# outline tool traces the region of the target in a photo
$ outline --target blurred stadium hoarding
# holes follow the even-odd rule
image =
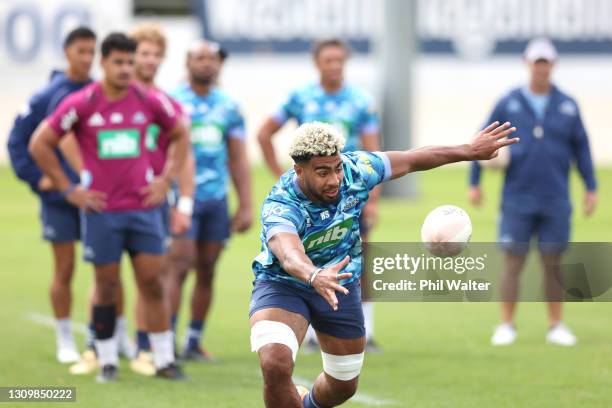
[[[527,41],[535,36],[550,36],[555,40],[561,53],[593,54],[612,53],[612,0],[415,0],[417,4],[417,31],[422,52],[428,54],[454,54],[467,57],[483,57],[493,54],[512,54],[521,53]],[[195,9],[202,23],[204,37],[220,40],[233,52],[303,52],[308,50],[313,39],[333,35],[348,38],[356,52],[369,52],[378,31],[381,27],[384,1],[373,0],[196,0]]]
[[[0,39],[0,81],[3,91],[0,97],[0,142],[3,147],[14,116],[33,92],[45,83],[52,68],[64,67],[60,42],[67,31],[79,23],[89,23],[101,37],[112,30],[123,30],[144,19],[155,19],[165,28],[169,45],[167,60],[160,72],[160,85],[171,90],[184,76],[184,52],[189,43],[203,34],[222,42],[232,53],[221,79],[223,87],[240,101],[247,121],[250,155],[257,161],[260,153],[253,136],[266,115],[272,112],[292,89],[317,77],[307,54],[313,39],[334,34],[349,39],[356,52],[348,68],[347,79],[375,95],[378,100],[384,75],[380,75],[378,38],[383,22],[382,0],[195,0],[193,16],[166,17],[134,16],[136,0],[5,0],[0,3],[1,34]],[[422,55],[414,64],[415,81],[412,115],[414,144],[458,143],[466,140],[487,115],[495,100],[511,87],[525,81],[526,74],[520,60],[520,52],[526,40],[536,35],[551,35],[561,50],[561,60],[555,77],[560,86],[578,98],[591,137],[595,159],[600,164],[612,164],[612,146],[609,142],[609,108],[612,104],[612,82],[608,79],[612,68],[612,0],[418,0],[417,30]],[[275,139],[281,155],[285,152],[289,140],[281,135]],[[6,163],[6,149],[0,148],[0,163]]]

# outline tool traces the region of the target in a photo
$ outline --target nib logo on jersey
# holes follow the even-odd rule
[[[98,156],[102,159],[116,159],[138,157],[140,154],[140,135],[138,129],[120,129],[116,130],[107,130],[98,132],[97,138],[98,140]]]
[[[339,243],[343,239],[344,239],[351,229],[353,224],[353,218],[351,217],[322,231],[313,234],[305,238],[304,242],[304,246],[307,251],[317,250],[333,246]]]

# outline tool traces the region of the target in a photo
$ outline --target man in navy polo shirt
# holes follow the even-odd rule
[[[593,213],[597,202],[596,183],[587,135],[576,102],[552,83],[550,78],[557,59],[557,52],[552,42],[546,39],[534,39],[527,46],[524,57],[530,76],[529,84],[512,90],[497,103],[488,121],[512,122],[517,128],[521,143],[509,147],[509,160],[505,172],[498,240],[505,251],[505,266],[502,284],[502,323],[497,327],[491,340],[493,345],[505,345],[513,343],[517,335],[513,322],[516,306],[520,273],[523,267],[532,237],[537,236],[544,273],[544,288],[548,306],[550,328],[545,338],[548,343],[567,346],[576,344],[576,337],[562,322],[562,294],[559,282],[561,257],[570,237],[571,204],[569,199],[568,182],[570,166],[575,163],[585,185],[584,213],[588,216]],[[482,167],[475,161],[471,168],[469,197],[473,205],[479,205],[483,199],[479,184]]]

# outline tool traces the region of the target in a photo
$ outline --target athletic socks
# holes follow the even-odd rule
[[[177,315],[175,314],[171,316],[171,330],[175,333],[176,333]]]
[[[169,330],[157,333],[148,333],[153,351],[154,366],[158,369],[164,368],[169,364],[174,363],[174,339],[173,332]]]
[[[57,345],[60,347],[69,347],[74,348],[75,346],[74,341],[71,330],[71,321],[69,317],[65,318],[59,319],[56,320],[56,333]]]
[[[89,349],[94,350],[95,348],[95,340],[96,336],[95,331],[95,327],[93,321],[90,321],[87,327],[86,338],[86,347]]]
[[[92,314],[96,337],[95,344],[97,354],[100,366],[111,365],[118,366],[118,344],[117,337],[114,335],[116,323],[116,312],[115,305],[94,305]]]
[[[362,302],[362,306],[364,317],[365,332],[366,342],[372,339],[374,335],[374,304],[371,302]]]
[[[137,330],[136,333],[137,346],[138,352],[144,351],[145,352],[150,352],[151,350],[151,344],[150,342],[148,333],[142,330]]]
[[[306,396],[303,401],[303,407],[306,408],[325,408],[324,406],[317,402],[315,398],[313,393],[314,389],[314,386],[309,393]]]
[[[185,338],[184,349],[189,350],[196,350],[199,346],[203,331],[204,325],[204,320],[192,320],[188,328]]]

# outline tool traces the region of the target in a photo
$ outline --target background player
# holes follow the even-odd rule
[[[294,168],[283,175],[264,202],[262,209],[262,251],[253,262],[255,279],[250,308],[252,350],[258,352],[264,380],[264,399],[267,407],[332,407],[343,403],[355,393],[363,361],[365,344],[363,315],[360,303],[361,246],[358,219],[372,189],[382,181],[400,177],[411,172],[429,169],[458,161],[488,159],[497,154],[498,148],[517,142],[518,138],[499,141],[516,130],[507,123],[500,126],[496,122],[480,132],[471,144],[447,147],[428,147],[414,150],[376,153],[360,151],[340,154],[344,146],[343,138],[333,126],[316,122],[301,125],[296,132],[289,152],[295,163]],[[314,328],[321,346],[323,369],[310,392],[301,391],[302,403],[291,378],[297,352],[310,322]]]
[[[313,58],[319,74],[319,82],[306,85],[293,91],[282,106],[270,117],[265,122],[259,130],[258,139],[266,162],[271,171],[279,178],[283,172],[277,162],[272,140],[277,131],[290,119],[295,119],[299,125],[314,121],[329,123],[337,127],[346,139],[345,152],[359,150],[376,151],[380,149],[379,136],[379,125],[371,97],[364,91],[357,87],[345,83],[344,69],[349,56],[349,46],[339,39],[329,39],[315,43],[313,49]],[[362,241],[367,242],[368,232],[375,224],[378,217],[376,202],[379,193],[377,188],[370,195],[370,199],[362,212],[360,231],[362,235]],[[366,329],[367,351],[381,351],[373,340],[374,326],[374,304],[366,300],[370,297],[365,291],[362,295]],[[306,343],[310,351],[316,344],[316,339],[313,332],[310,328],[306,338]],[[364,283],[363,288],[369,286]]]
[[[56,323],[57,360],[61,363],[70,363],[79,360],[79,355],[72,333],[70,316],[72,302],[71,283],[75,266],[75,243],[79,238],[79,216],[78,209],[66,202],[49,177],[43,174],[28,152],[28,145],[35,129],[58,105],[65,97],[90,83],[90,72],[95,54],[96,36],[92,30],[86,27],[80,27],[73,30],[66,36],[63,46],[68,65],[65,71],[53,70],[49,83],[32,97],[25,108],[16,118],[9,136],[8,149],[13,168],[18,177],[30,185],[31,190],[40,197],[40,212],[43,230],[43,238],[51,243],[54,262],[54,272],[49,291]],[[74,139],[70,137],[65,139],[55,152],[65,172],[73,183],[78,182],[79,157]]]
[[[502,293],[502,323],[496,328],[491,340],[494,345],[512,344],[517,335],[514,326],[514,315],[518,293],[519,277],[527,255],[530,239],[537,234],[544,275],[544,285],[547,299],[550,328],[546,337],[547,341],[554,344],[570,346],[576,343],[575,335],[562,323],[562,307],[559,281],[561,256],[569,241],[570,233],[571,204],[569,200],[568,177],[571,164],[575,162],[586,187],[583,212],[588,216],[593,213],[597,203],[596,183],[587,135],[576,102],[551,82],[551,75],[558,55],[553,43],[546,39],[535,39],[528,44],[524,56],[530,77],[528,84],[512,90],[498,102],[488,120],[511,121],[518,126],[521,143],[510,148],[510,161],[505,173],[502,197],[500,227],[498,240],[506,251]],[[477,206],[483,201],[480,186],[481,166],[475,161],[471,168],[470,201]]]
[[[187,151],[187,131],[168,100],[160,92],[151,92],[132,83],[134,58],[136,43],[121,33],[112,33],[105,38],[101,46],[104,78],[67,98],[48,119],[40,125],[30,145],[31,154],[43,171],[47,174],[70,203],[82,209],[84,258],[94,264],[96,275],[96,292],[92,315],[96,333],[96,349],[102,370],[97,379],[102,382],[116,380],[118,365],[117,339],[113,336],[116,316],[117,287],[119,280],[119,264],[123,250],[128,250],[134,268],[137,284],[145,303],[147,326],[153,347],[155,364],[158,376],[171,379],[182,379],[182,372],[174,362],[173,338],[160,280],[163,265],[164,239],[159,206],[163,201]],[[84,164],[81,186],[77,186],[68,179],[53,152],[60,138],[72,129],[76,134]],[[154,178],[149,155],[145,153],[146,128],[152,123],[157,123],[167,133],[173,147],[161,175]]]
[[[155,83],[155,77],[166,53],[166,38],[160,27],[154,24],[145,23],[135,27],[129,32],[129,37],[135,40],[137,44],[134,60],[134,71],[136,81],[147,88],[159,92],[163,92]],[[161,207],[166,243],[169,248],[171,239],[171,233],[181,234],[187,231],[190,226],[193,207],[193,159],[190,151],[188,157],[183,166],[187,168],[179,172],[184,175],[179,182],[179,190],[180,196],[176,209],[171,212],[167,199]],[[143,298],[139,294],[136,305],[137,347],[138,352],[136,357],[129,365],[135,372],[146,375],[155,375],[155,369],[148,334],[146,330],[146,323]],[[168,152],[169,140],[166,132],[161,132],[159,126],[152,124],[147,129],[146,147],[150,154],[153,171],[156,176],[162,174]],[[162,279],[167,295],[170,276],[168,256],[164,256],[164,274]],[[182,109],[179,103],[167,95],[166,96],[176,110],[182,115]],[[169,296],[165,296],[168,309],[170,314]]]
[[[173,265],[173,278],[171,297],[175,323],[181,300],[181,289],[187,273],[195,261],[196,279],[191,301],[191,318],[181,357],[185,359],[206,360],[211,357],[200,345],[206,319],[212,300],[212,286],[216,263],[231,231],[242,232],[248,230],[252,223],[251,192],[251,181],[248,157],[246,151],[244,121],[236,102],[216,86],[222,63],[223,55],[218,44],[201,41],[193,45],[187,53],[188,82],[182,85],[173,93],[191,119],[191,145],[195,163],[195,202],[191,229],[188,233],[174,237],[171,253]],[[238,208],[230,221],[228,213],[227,183],[230,174],[238,196]]]

